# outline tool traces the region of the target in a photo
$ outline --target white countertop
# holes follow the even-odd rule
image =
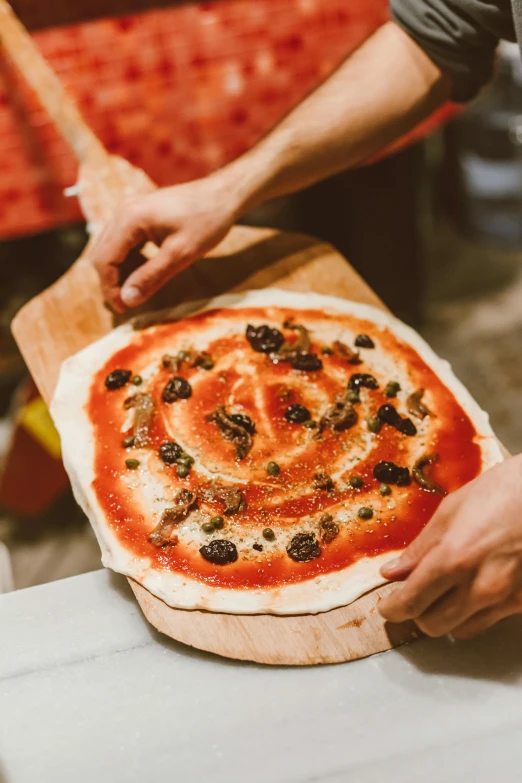
[[[513,619],[479,640],[460,644],[424,639],[410,646],[349,664],[297,669],[238,664],[194,651],[160,636],[145,622],[124,579],[101,571],[0,597],[0,783],[144,783],[159,779],[181,783],[306,783],[317,781],[332,783],[401,783],[521,781],[522,773],[522,618]]]

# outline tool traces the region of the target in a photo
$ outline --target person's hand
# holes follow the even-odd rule
[[[486,629],[505,617],[522,612],[522,454],[491,469],[443,500],[430,522],[398,559],[385,565],[380,571],[389,581],[404,580],[393,592],[378,604],[379,611],[386,620],[393,622],[413,620],[427,636],[438,637],[450,633],[456,638],[468,638]]]
[[[132,197],[124,201],[93,243],[88,256],[98,271],[105,300],[116,312],[123,312],[126,307],[133,308],[146,301],[170,279],[220,242],[228,232],[237,217],[233,193],[220,178],[213,176],[180,185],[157,190],[150,194]],[[121,285],[119,268],[133,248],[149,240],[160,246],[159,252],[130,275]]]

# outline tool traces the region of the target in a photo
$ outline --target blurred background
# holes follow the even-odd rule
[[[245,218],[245,222],[313,234],[334,244],[355,266],[394,312],[417,328],[454,369],[489,414],[499,436],[512,452],[522,449],[522,70],[517,47],[501,44],[495,81],[464,111],[449,104],[406,139],[363,168],[333,178],[298,195],[273,202]],[[165,0],[12,0],[13,7],[108,149],[141,167],[160,185],[186,181],[207,174],[248,149],[389,17],[386,0],[222,0],[218,2],[169,2]],[[10,321],[20,306],[59,277],[78,257],[88,237],[75,199],[63,194],[75,182],[76,164],[61,138],[0,48],[0,543],[0,590],[30,586],[99,568],[99,550],[89,526],[74,502],[61,464],[58,438],[10,334]]]

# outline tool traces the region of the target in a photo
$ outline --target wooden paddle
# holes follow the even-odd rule
[[[415,637],[416,631],[412,623],[395,626],[387,625],[375,609],[379,600],[391,587],[387,585],[371,592],[349,605],[322,614],[291,617],[231,615],[173,609],[131,580],[131,586],[146,617],[155,627],[172,638],[197,648],[233,658],[272,664],[302,665],[353,660],[388,649]],[[152,310],[176,305],[182,301],[207,299],[226,291],[275,286],[305,292],[329,293],[382,307],[382,303],[342,257],[329,246],[309,238],[262,229],[235,227],[217,248],[165,286],[147,305]],[[110,313],[104,308],[96,272],[82,258],[61,279],[26,305],[13,320],[12,330],[27,364],[46,401],[51,401],[61,363],[64,359],[110,331],[113,325]]]
[[[157,187],[144,172],[118,156],[110,155],[85,121],[75,103],[67,93],[62,83],[37,48],[28,32],[12,10],[7,0],[0,0],[0,42],[26,80],[36,93],[41,103],[77,158],[80,167],[77,187],[79,202],[93,234],[100,228],[125,196],[149,192]],[[149,259],[158,249],[150,242],[141,251]]]

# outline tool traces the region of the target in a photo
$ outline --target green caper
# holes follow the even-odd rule
[[[188,359],[189,355],[189,353],[188,352],[184,350],[180,350],[177,355],[177,358],[181,361]]]
[[[143,378],[139,375],[137,375],[132,378],[132,384],[136,386],[138,386],[142,384],[143,380]]]
[[[348,389],[347,394],[346,396],[348,401],[352,403],[356,403],[360,402],[360,396],[358,391],[354,389]]]
[[[206,370],[210,370],[214,368],[214,364],[213,360],[209,357],[202,360],[200,367],[201,365],[201,367]]]
[[[368,507],[362,507],[358,510],[358,514],[359,518],[364,519],[370,519],[373,517],[373,513],[374,513],[372,509]]]
[[[214,525],[211,520],[210,522],[206,522],[202,524],[201,528],[203,532],[208,534],[214,532],[215,527],[214,526]]]
[[[380,420],[377,416],[372,416],[367,419],[367,426],[369,431],[376,434],[380,432],[382,426],[382,422]]]
[[[381,483],[379,489],[380,493],[382,496],[386,496],[390,495],[392,490],[390,486],[384,483]]]
[[[184,452],[179,456],[177,460],[178,464],[180,463],[185,464],[190,467],[194,464],[194,458],[188,454]]]
[[[262,532],[263,537],[267,540],[274,540],[275,536],[275,535],[274,531],[270,528],[265,528]]]
[[[182,463],[178,463],[177,465],[176,472],[178,477],[181,478],[186,478],[190,471],[190,467],[186,464]]]
[[[124,448],[129,448],[133,446],[134,444],[134,436],[128,436],[123,440],[122,444]]]
[[[221,516],[215,516],[211,518],[210,523],[213,525],[214,529],[222,529],[224,525],[225,519]]]
[[[276,462],[272,461],[267,464],[267,473],[271,476],[277,476],[280,472],[280,468],[279,466]]]
[[[333,350],[330,347],[326,346],[322,346],[321,351],[322,354],[325,355],[331,355],[333,354]]]
[[[303,426],[308,429],[315,429],[317,426],[317,422],[311,419],[304,422],[303,421]]]
[[[140,461],[139,460],[130,458],[125,460],[125,464],[128,469],[133,470],[137,469],[140,465]]]
[[[387,384],[384,390],[384,394],[388,397],[396,397],[398,392],[402,389],[399,383],[395,381],[391,381],[387,383]]]
[[[349,482],[350,486],[354,488],[360,488],[364,485],[364,481],[358,476],[354,476],[350,477]]]

